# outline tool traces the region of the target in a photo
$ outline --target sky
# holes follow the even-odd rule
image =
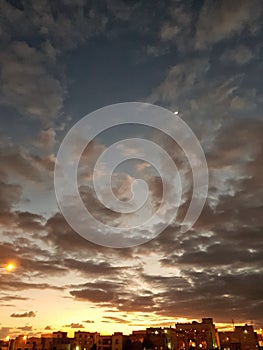
[[[72,332],[78,329],[106,333],[121,331],[127,333],[153,325],[173,325],[178,321],[199,320],[203,317],[212,317],[219,327],[248,322],[258,328],[263,326],[263,225],[262,204],[263,152],[262,148],[263,66],[263,2],[259,0],[188,0],[154,0],[150,1],[130,0],[57,0],[6,0],[0,2],[0,202],[0,305],[1,309],[0,338],[22,334],[33,335],[58,330]],[[167,151],[178,167],[183,179],[183,194],[176,217],[158,237],[137,246],[125,248],[107,248],[84,239],[71,228],[59,210],[54,189],[54,169],[57,153],[63,138],[74,124],[86,115],[102,107],[122,102],[145,102],[179,112],[179,116],[195,133],[205,153],[209,175],[209,185],[206,203],[198,220],[188,232],[182,233],[180,226],[191,197],[191,170],[183,152],[169,137],[152,128],[133,125],[107,130],[93,140],[84,151],[79,164],[79,188],[84,203],[98,219],[116,226],[129,222],[127,215],[110,211],[97,198],[92,183],[92,176],[97,159],[110,144],[129,137],[138,137],[153,141]],[[160,176],[146,161],[134,160],[121,165],[114,173],[112,181],[113,191],[120,200],[130,199],[132,182],[137,176],[145,179],[149,186],[149,201],[142,216],[150,214],[160,203],[163,185]],[[140,153],[140,146],[126,146],[119,150],[128,156]],[[172,187],[176,186],[173,175],[168,172],[165,181]],[[100,180],[101,185],[109,169],[101,167]],[[163,161],[161,167],[165,171],[167,165]]]

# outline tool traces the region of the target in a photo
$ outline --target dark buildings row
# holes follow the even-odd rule
[[[152,327],[145,330],[135,331],[129,335],[124,335],[120,331],[110,335],[101,335],[95,332],[76,331],[73,338],[68,337],[66,332],[54,332],[51,334],[44,334],[40,337],[35,337],[19,336],[15,339],[7,339],[0,342],[0,350],[190,350],[194,349],[205,350],[212,350],[216,349],[225,350],[256,350],[263,349],[263,334],[257,334],[251,325],[236,326],[233,331],[223,332],[218,332],[213,323],[212,318],[204,318],[202,322],[182,323],[178,323],[173,327]]]

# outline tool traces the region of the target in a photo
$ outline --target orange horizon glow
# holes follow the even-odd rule
[[[132,334],[133,331],[143,331],[150,327],[154,327],[169,328],[170,326],[174,327],[177,321],[184,323],[190,323],[194,320],[192,319],[181,318],[180,321],[176,319],[174,320],[173,325],[168,326],[163,324],[162,322],[158,323],[146,324],[139,326],[131,326],[125,330],[122,324],[115,325],[114,327],[109,327],[108,330],[104,329],[99,329],[100,327],[93,329],[89,329],[89,327],[85,327],[82,329],[79,328],[73,329],[69,327],[63,327],[54,328],[48,332],[41,327],[37,330],[29,335],[25,335],[22,333],[13,335],[9,335],[5,337],[6,342],[7,341],[19,335],[23,336],[23,340],[25,340],[29,337],[41,337],[42,334],[51,334],[54,332],[62,331],[67,333],[67,336],[73,338],[75,332],[79,331],[86,332],[97,332],[101,335],[110,335],[116,332],[121,332],[125,335]],[[226,324],[214,322],[216,328],[218,332],[234,331],[233,325],[226,323]],[[262,328],[254,328],[254,331],[259,334],[262,334]],[[244,326],[245,322],[243,323],[236,323],[235,326]]]

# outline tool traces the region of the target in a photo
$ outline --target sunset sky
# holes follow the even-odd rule
[[[253,323],[256,329],[263,326],[263,207],[263,114],[263,4],[262,0],[89,0],[1,0],[0,8],[0,220],[0,338],[22,334],[33,335],[58,330],[72,332],[77,329],[107,333],[120,330],[126,333],[152,325],[172,325],[176,322],[212,317],[219,327],[241,323]],[[209,192],[203,212],[191,230],[185,233],[180,232],[180,224],[191,198],[191,174],[182,150],[163,134],[146,127],[128,126],[110,130],[97,137],[86,149],[80,162],[79,185],[83,200],[97,218],[115,225],[126,222],[126,217],[106,210],[96,197],[91,182],[92,171],[99,155],[112,143],[131,136],[150,139],[167,150],[183,175],[183,198],[176,219],[155,239],[135,247],[119,249],[107,248],[88,241],[72,230],[60,212],[56,200],[53,180],[56,155],[63,137],[76,122],[89,113],[107,105],[130,101],[149,102],[176,112],[191,127],[203,147],[209,169]],[[150,203],[157,207],[162,191],[161,180],[149,164],[139,161],[128,162],[116,170],[112,183],[116,195],[123,200],[129,199],[131,179],[142,177],[149,182]],[[121,150],[129,154],[140,152],[135,148]]]

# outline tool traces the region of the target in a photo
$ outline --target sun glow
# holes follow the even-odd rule
[[[8,263],[6,266],[6,270],[10,272],[13,270],[14,270],[15,266],[13,263]]]

